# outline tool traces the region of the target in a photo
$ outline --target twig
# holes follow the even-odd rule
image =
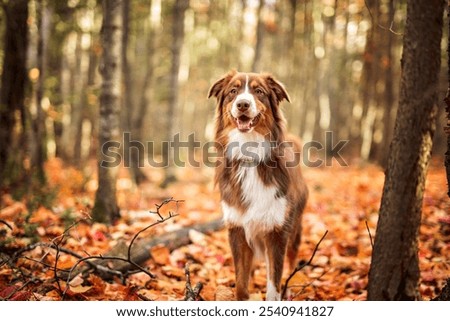
[[[34,281],[35,280],[30,279],[25,282],[21,286],[17,288],[13,291],[7,296],[3,299],[3,300],[7,301],[12,298],[15,294],[19,292],[23,289],[30,283]]]
[[[298,296],[299,295],[304,292],[307,287],[311,286],[316,287],[312,284],[316,281],[320,280],[325,274],[329,272],[329,270],[324,270],[323,273],[316,278],[312,281],[306,284],[302,285],[292,285],[291,288],[296,287],[301,287],[301,290],[297,291],[292,297],[294,298]]]
[[[132,247],[135,241],[139,236],[142,233],[150,228],[162,223],[178,215],[178,206],[179,202],[184,202],[181,200],[174,200],[173,197],[163,201],[161,204],[155,204],[156,208],[156,211],[150,211],[150,213],[158,215],[159,219],[155,222],[147,226],[139,231],[135,234],[130,242],[127,253],[127,258],[123,258],[118,256],[91,256],[80,258],[70,270],[67,277],[67,284],[70,282],[72,275],[76,267],[83,262],[88,262],[93,259],[110,260],[116,260],[126,262],[130,264],[137,269],[138,272],[142,272],[153,278],[155,277],[152,273],[138,264],[134,262],[131,255]],[[124,273],[120,272],[121,271],[112,270],[99,264],[95,264],[91,263],[90,265],[94,267],[98,271],[107,272],[114,275],[118,276],[124,283]],[[177,212],[173,212],[169,211],[168,216],[164,217],[160,212],[160,208],[174,201],[177,206]],[[65,290],[63,292],[63,299],[69,287],[70,286],[66,286]]]
[[[7,222],[3,220],[0,220],[0,223],[2,223],[7,226],[10,230],[13,230],[13,227]]]
[[[49,264],[45,262],[42,262],[42,259],[40,260],[35,259],[31,257],[25,256],[20,257],[27,260],[28,260],[32,262],[40,264],[49,269],[53,270],[54,268],[54,264]],[[58,272],[63,272],[67,273],[71,270],[69,269],[67,269],[57,268]]]
[[[128,259],[131,263],[132,259],[131,256],[131,252],[132,246],[135,241],[139,236],[142,233],[150,228],[154,226],[162,223],[176,216],[178,216],[178,204],[179,202],[183,202],[183,200],[173,200],[173,197],[170,198],[165,200],[160,204],[155,204],[156,208],[156,211],[150,211],[150,213],[158,215],[159,219],[154,223],[153,223],[137,232],[133,237],[128,248]],[[177,207],[177,212],[170,212],[169,210],[169,214],[167,217],[163,217],[161,213],[160,214],[160,209],[165,205],[166,205],[171,202],[175,202]]]
[[[373,248],[374,245],[373,240],[368,224],[367,219],[365,222],[366,228],[368,232],[369,235],[372,248]]]
[[[190,278],[190,276],[189,263],[186,263],[185,266],[186,285],[185,292],[185,301],[198,301],[199,299],[200,292],[203,288],[203,284],[200,282],[197,283],[193,289]]]
[[[67,235],[68,232],[80,222],[76,221],[64,230],[62,234],[60,236],[56,237],[52,240],[52,245],[53,243],[55,250],[56,248],[55,261],[53,270],[55,279],[59,290],[60,296],[63,292],[63,291],[57,271],[57,267],[60,256],[60,246]]]
[[[302,261],[299,262],[294,270],[289,276],[286,280],[285,283],[281,297],[282,298],[284,298],[287,291],[288,286],[289,282],[295,274],[305,267],[306,266],[310,265],[317,251],[319,246],[326,236],[328,232],[328,230],[326,230],[326,231],[319,241],[316,245],[311,257],[310,258],[306,263],[302,263]]]
[[[30,251],[38,247],[44,247],[51,248],[56,250],[56,246],[52,243],[40,242],[37,243],[31,244],[15,252],[13,257],[11,260],[13,261],[18,259],[22,253]],[[77,258],[83,258],[82,256],[72,250],[61,247],[60,246],[59,251],[68,254]]]
[[[139,231],[134,235],[128,247],[128,252],[127,257],[113,256],[93,255],[85,254],[89,256],[83,256],[71,250],[61,246],[69,230],[79,223],[77,222],[68,227],[63,233],[52,240],[51,243],[41,242],[32,244],[18,250],[11,256],[1,262],[1,265],[8,264],[14,268],[18,267],[12,263],[21,258],[27,259],[41,264],[53,270],[55,281],[56,281],[61,295],[61,299],[64,300],[65,296],[70,288],[69,284],[77,267],[84,262],[101,275],[110,275],[119,277],[124,283],[127,276],[133,273],[143,272],[152,278],[156,277],[149,271],[132,260],[132,248],[134,243],[140,234],[154,226],[162,223],[178,215],[178,204],[183,201],[170,198],[165,200],[160,204],[156,204],[156,211],[149,212],[158,216],[158,220]],[[24,253],[39,247],[45,247],[56,251],[56,258],[54,264],[50,265],[43,262],[41,257],[40,261],[33,259],[23,255]],[[109,261],[115,260],[125,262],[132,266],[136,270],[123,272],[113,269],[96,262],[92,262],[92,260]],[[62,252],[78,259],[76,263],[69,269],[58,269],[58,262]],[[172,202],[176,203],[176,212],[169,211],[167,217],[160,213],[161,208]],[[66,284],[65,288],[60,282],[60,276],[58,272],[67,272]],[[199,293],[201,289],[201,284],[193,289],[194,293]],[[0,221],[6,225],[11,228],[6,222]],[[49,253],[47,250],[43,257]],[[28,281],[27,284],[32,281]]]
[[[110,269],[106,267],[99,264],[94,264],[88,260],[98,259],[103,260],[117,260],[126,262],[131,264],[137,268],[140,272],[144,272],[152,278],[154,278],[153,274],[142,267],[129,261],[128,259],[116,256],[106,256],[98,255],[96,256],[91,256],[82,258],[77,261],[71,268],[68,274],[66,283],[69,284],[70,280],[72,279],[72,275],[76,267],[81,263],[85,262],[91,265],[96,270],[100,272],[105,272],[109,274],[115,275],[119,277],[123,280],[124,276],[122,272]],[[66,286],[66,287],[62,293],[62,298],[63,300],[70,286]]]
[[[55,241],[53,241],[53,245],[54,244],[56,248],[55,261],[53,270],[54,274],[55,280],[57,284],[59,291],[60,295],[63,291],[62,286],[61,286],[57,271],[57,267],[60,255],[60,249],[59,244]]]

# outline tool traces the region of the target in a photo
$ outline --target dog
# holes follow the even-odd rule
[[[289,96],[284,86],[270,74],[247,73],[231,71],[214,83],[208,92],[208,98],[213,97],[217,98],[215,140],[219,156],[216,168],[215,181],[220,190],[223,219],[226,226],[235,269],[236,300],[249,300],[248,284],[252,273],[253,258],[265,258],[267,277],[266,300],[281,300],[281,282],[285,257],[287,257],[290,268],[294,269],[301,236],[301,217],[308,198],[308,190],[299,166],[300,141],[286,132],[285,119],[279,104],[284,100],[290,102]]]

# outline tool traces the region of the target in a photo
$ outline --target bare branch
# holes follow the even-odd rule
[[[124,257],[113,255],[104,256],[102,255],[89,255],[89,253],[84,253],[88,256],[84,256],[61,246],[68,234],[69,230],[80,222],[76,222],[70,226],[60,235],[54,238],[50,243],[42,242],[31,244],[18,250],[10,257],[8,256],[2,260],[1,265],[7,264],[21,273],[24,273],[13,263],[21,258],[33,261],[51,269],[54,274],[54,279],[56,282],[63,301],[70,287],[69,283],[75,275],[89,271],[91,269],[103,278],[105,275],[118,277],[124,284],[128,275],[135,273],[142,272],[152,278],[156,277],[150,271],[133,261],[132,254],[132,247],[139,236],[145,231],[178,215],[178,204],[183,201],[170,198],[165,200],[160,204],[156,204],[156,210],[149,212],[158,216],[157,221],[136,232],[127,248],[128,254]],[[55,262],[51,265],[39,260],[22,255],[39,247],[48,248],[56,251],[55,256]],[[62,269],[58,268],[58,263],[62,253],[70,255],[78,259],[76,263],[69,269]],[[125,272],[111,268],[100,263],[113,260],[125,262],[134,269],[133,271],[127,270]],[[172,202],[176,204],[176,212],[169,211],[167,215],[161,214],[161,209],[166,205]],[[57,272],[66,272],[67,274],[65,287],[60,283],[61,274]],[[202,285],[198,283],[192,291],[198,298]],[[87,270],[81,271],[76,267],[85,262],[91,268]],[[25,279],[30,280],[24,283],[26,284],[35,279],[29,275],[24,275]],[[0,221],[4,224],[11,228],[6,222]],[[46,252],[43,257],[47,256],[48,252]],[[140,298],[144,300],[145,296]]]
[[[289,282],[295,274],[305,267],[306,266],[310,265],[317,251],[319,246],[326,236],[328,232],[328,230],[326,230],[326,231],[319,241],[316,245],[311,257],[310,258],[305,264],[301,261],[298,263],[296,268],[292,272],[286,280],[285,283],[281,297],[282,298],[284,298],[286,294],[288,287]]]
[[[160,204],[155,204],[156,208],[156,211],[149,211],[150,213],[158,215],[159,219],[159,220],[142,229],[134,235],[132,239],[128,248],[128,259],[131,263],[132,260],[131,253],[132,246],[135,241],[139,236],[142,233],[152,227],[156,225],[160,224],[173,217],[178,216],[178,206],[179,202],[183,202],[183,200],[174,200],[172,196],[171,198],[165,200]],[[177,212],[173,213],[169,211],[169,215],[167,217],[163,217],[161,213],[160,214],[160,209],[164,206],[170,203],[171,202],[175,202],[177,207]]]
[[[297,287],[301,287],[301,290],[298,291],[294,294],[291,296],[294,298],[298,296],[304,292],[307,287],[311,286],[315,288],[316,287],[312,284],[315,282],[321,279],[324,275],[330,271],[330,269],[326,270],[324,270],[323,273],[310,282],[306,284],[298,285],[291,285],[291,288]]]
[[[369,235],[372,248],[373,248],[374,245],[373,240],[368,224],[367,220],[365,221],[366,227],[366,228],[368,232]]]
[[[0,220],[0,224],[1,223],[5,225],[11,230],[13,230],[13,227],[7,222],[3,220]]]

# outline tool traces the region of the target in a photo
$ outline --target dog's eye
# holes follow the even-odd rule
[[[255,90],[255,93],[258,95],[263,95],[264,93],[262,89],[258,88]]]
[[[237,89],[235,88],[233,88],[230,92],[230,94],[235,95],[237,93]]]

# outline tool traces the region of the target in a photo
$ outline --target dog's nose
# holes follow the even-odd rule
[[[242,99],[238,101],[237,100],[236,105],[239,111],[246,111],[250,106],[250,101],[245,99]]]

